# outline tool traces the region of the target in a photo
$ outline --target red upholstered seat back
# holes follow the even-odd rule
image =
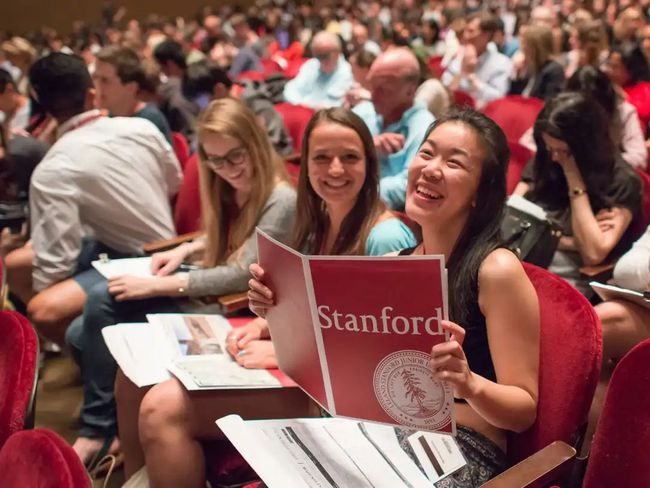
[[[14,433],[0,451],[0,474],[3,488],[87,488],[92,485],[80,460],[71,447],[55,433],[46,429],[36,429]]]
[[[476,107],[476,101],[473,96],[468,93],[461,90],[453,90],[452,94],[453,96],[453,102],[455,106],[462,108],[472,108],[472,109]]]
[[[172,132],[171,134],[173,149],[178,160],[182,171],[184,170],[186,163],[190,156],[190,148],[188,143],[184,136],[180,133],[176,132]]]
[[[260,60],[262,67],[262,72],[265,78],[271,75],[283,72],[281,67],[275,60],[264,58]]]
[[[314,114],[314,110],[308,107],[286,103],[280,103],[275,105],[276,109],[281,116],[285,126],[292,140],[295,150],[299,152],[301,147],[304,134],[307,125],[309,121]]]
[[[183,180],[177,196],[175,207],[175,224],[177,232],[179,235],[200,230],[201,226],[201,213],[200,190],[198,160],[198,156],[195,152],[187,161],[184,171]]]
[[[433,56],[428,59],[427,64],[429,71],[433,77],[437,78],[441,78],[444,71],[444,67],[442,66],[443,56]]]
[[[25,419],[33,392],[38,357],[38,342],[36,333],[27,319],[13,311],[1,311],[0,316],[0,446],[2,446],[11,434],[24,428]]]
[[[602,412],[592,444],[590,456],[583,488],[616,487],[624,486],[635,487],[650,487],[650,468],[647,464],[650,460],[650,340],[646,340],[632,349],[617,365],[612,376]]]
[[[284,76],[288,79],[292,79],[296,77],[301,67],[309,58],[299,58],[297,59],[288,60],[287,67],[283,71]]]
[[[531,150],[517,142],[509,141],[510,157],[507,174],[507,194],[510,196],[519,182],[524,169],[526,165],[533,156],[533,152]]]
[[[3,258],[4,257],[0,256],[0,311],[4,309],[6,298],[6,270]]]
[[[528,129],[532,127],[537,117],[544,106],[544,102],[536,98],[527,98],[516,95],[511,95],[488,103],[483,109],[483,113],[493,120],[501,127],[509,141],[517,142]]]
[[[536,452],[556,440],[562,440],[573,445],[578,428],[585,422],[599,376],[602,352],[602,340],[599,320],[592,306],[577,290],[560,278],[545,270],[523,262],[525,269],[538,294],[540,306],[540,347],[538,412],[534,425],[524,433],[510,435],[508,445],[508,459],[513,464]]]

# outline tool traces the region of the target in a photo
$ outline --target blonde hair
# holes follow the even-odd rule
[[[238,252],[254,230],[262,211],[276,184],[286,180],[286,174],[283,163],[252,111],[239,101],[231,98],[225,98],[212,101],[200,116],[198,123],[199,156],[200,162],[199,169],[202,211],[204,227],[206,234],[206,246],[203,263],[206,268],[237,259]],[[201,143],[209,133],[237,139],[247,152],[252,169],[251,193],[248,200],[242,208],[238,208],[235,198],[235,190],[205,164],[206,154]]]
[[[532,59],[526,61],[532,71],[532,75],[538,74],[541,70],[546,62],[552,57],[553,49],[553,36],[552,29],[546,26],[537,24],[527,26],[522,34],[525,45],[528,47],[532,54]]]

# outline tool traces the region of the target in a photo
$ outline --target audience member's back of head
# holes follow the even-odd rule
[[[190,100],[195,100],[204,95],[209,95],[211,99],[215,94],[215,86],[221,84],[227,91],[231,88],[232,82],[225,71],[216,63],[212,61],[200,61],[189,65],[183,79],[183,95]]]
[[[595,100],[602,106],[610,117],[614,115],[617,107],[618,97],[613,85],[607,76],[604,72],[592,66],[584,66],[577,70],[566,83],[566,91],[581,92],[587,98]]]
[[[53,53],[35,62],[29,72],[29,80],[38,101],[44,109],[60,122],[64,121],[76,115],[85,111],[88,92],[93,86],[93,82],[83,59],[77,56],[60,53]]]
[[[116,45],[110,45],[100,50],[96,55],[97,61],[108,63],[114,67],[117,75],[122,83],[136,82],[139,88],[145,84],[145,73],[141,58],[133,49]]]
[[[176,41],[170,40],[166,40],[159,43],[154,50],[154,57],[161,67],[165,66],[170,62],[174,63],[178,68],[183,69],[187,68],[186,57],[182,45]]]

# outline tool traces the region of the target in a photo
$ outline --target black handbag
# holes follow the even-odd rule
[[[541,219],[514,207],[507,206],[501,226],[501,236],[504,245],[516,254],[521,260],[548,269],[558,245],[562,232],[560,225],[555,221],[547,218]]]

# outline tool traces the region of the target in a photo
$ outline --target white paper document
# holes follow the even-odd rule
[[[141,277],[150,277],[154,275],[151,272],[151,257],[141,257],[137,258],[113,259],[92,261],[93,267],[107,279],[123,275],[127,275]]]
[[[430,488],[436,482],[463,467],[466,463],[454,438],[450,435],[426,432],[403,431],[396,427],[347,419],[333,418],[245,421],[235,414],[219,419],[216,423],[269,488],[299,487],[374,488]]]
[[[535,217],[540,220],[547,220],[547,213],[543,208],[527,199],[518,195],[512,195],[508,198],[507,205],[511,207],[519,210]]]
[[[102,332],[109,350],[127,377],[139,387],[155,384],[170,378],[170,373],[177,377],[188,390],[235,388],[265,388],[282,386],[279,380],[266,370],[247,369],[239,365],[226,350],[226,336],[232,327],[222,315],[166,314],[153,314],[147,316],[149,323],[141,324],[119,324],[104,328]]]
[[[604,300],[620,299],[633,302],[646,308],[650,308],[650,299],[646,298],[644,294],[641,292],[615,286],[592,281],[590,285],[595,292]]]

